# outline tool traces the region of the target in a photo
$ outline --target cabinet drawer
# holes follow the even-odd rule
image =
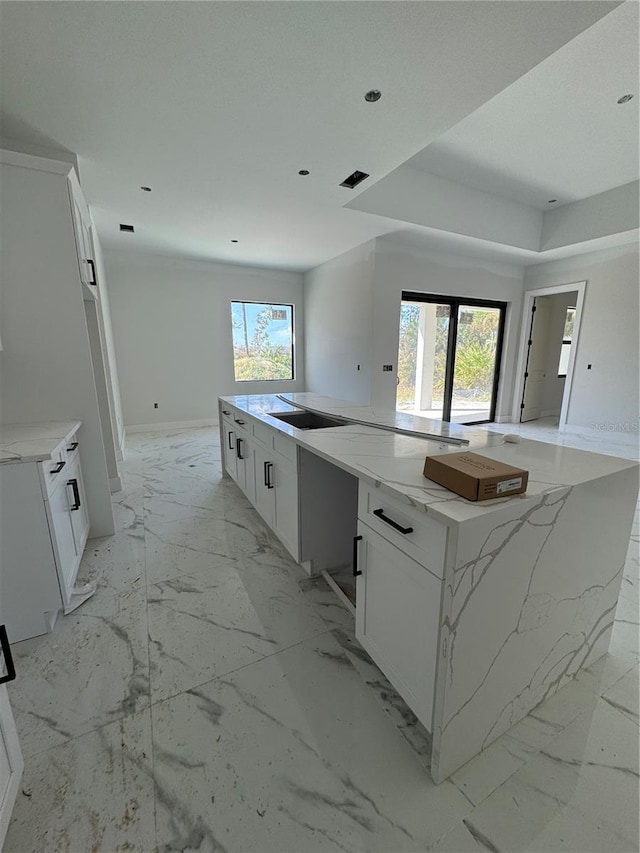
[[[249,422],[250,418],[245,413],[231,407],[231,416],[233,423],[233,428],[239,433],[249,434]]]
[[[360,480],[358,502],[358,518],[406,554],[416,560],[439,578],[443,578],[448,527],[429,518],[426,514],[393,499],[379,489],[373,489]]]
[[[273,449],[273,440],[275,433],[270,427],[252,418],[251,421],[251,432],[253,437],[266,449]]]
[[[273,447],[275,451],[285,458],[295,463],[297,462],[297,445],[295,441],[287,436],[276,432],[273,437]]]

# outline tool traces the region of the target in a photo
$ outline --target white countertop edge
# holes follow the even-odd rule
[[[0,465],[37,462],[51,460],[60,445],[68,441],[82,425],[82,421],[75,421],[61,421],[39,422],[27,424],[0,424]]]

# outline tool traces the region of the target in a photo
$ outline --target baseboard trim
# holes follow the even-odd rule
[[[540,416],[542,418],[546,417],[557,416],[559,417],[561,413],[559,409],[554,409],[556,410],[542,410]]]
[[[109,479],[110,492],[112,493],[117,492],[122,490],[122,482],[120,476]]]
[[[511,423],[512,419],[511,415],[501,415],[499,416],[495,416],[494,421],[496,423]]]
[[[164,430],[196,428],[210,426],[214,426],[218,425],[218,419],[201,419],[197,420],[154,423],[130,425],[125,426],[127,434]]]

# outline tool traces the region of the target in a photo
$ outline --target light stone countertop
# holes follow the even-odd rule
[[[68,440],[82,425],[82,421],[54,421],[25,424],[0,424],[0,464],[35,462],[51,459],[53,454],[60,444]]]
[[[357,424],[317,430],[301,430],[270,416],[270,412],[296,411],[274,395],[227,396],[221,399],[294,439],[296,443],[409,505],[421,509],[449,525],[489,515],[498,511],[508,502],[536,501],[542,495],[555,491],[560,491],[631,468],[638,468],[638,462],[525,439],[516,444],[505,443],[503,434],[419,417],[407,414],[380,410],[310,393],[304,392],[283,395],[297,404],[319,412],[369,422],[368,426]],[[529,472],[529,482],[526,494],[478,503],[469,501],[422,476],[426,455],[439,455],[463,450],[478,452],[492,459],[523,468]],[[376,429],[375,424],[398,427],[437,436],[463,438],[469,441],[468,445],[456,446],[439,441],[436,437],[428,439]]]

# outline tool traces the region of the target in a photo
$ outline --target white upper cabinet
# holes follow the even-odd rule
[[[89,209],[82,194],[75,172],[71,172],[69,176],[69,186],[70,200],[73,217],[74,232],[81,283],[96,289],[97,287],[96,268],[91,231],[92,224]]]

